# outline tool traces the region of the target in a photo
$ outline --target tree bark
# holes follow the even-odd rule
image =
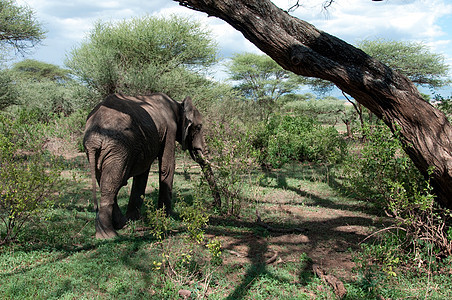
[[[433,167],[431,182],[440,203],[452,209],[452,127],[442,112],[423,100],[413,83],[406,77],[377,61],[360,50],[329,34],[319,30],[309,23],[291,16],[268,0],[174,0],[184,6],[222,19],[241,32],[246,38],[271,57],[285,69],[300,75],[320,78],[333,82],[343,91],[352,96],[360,103],[385,122],[393,132],[399,132],[405,151],[424,176],[428,176],[428,169]]]

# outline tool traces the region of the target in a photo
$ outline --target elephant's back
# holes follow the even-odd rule
[[[122,133],[142,131],[144,129],[139,127],[146,127],[150,130],[155,130],[155,125],[145,107],[143,107],[143,103],[137,99],[132,97],[119,97],[116,95],[111,95],[98,105],[90,114],[87,120],[86,129],[95,127],[108,133],[114,135],[117,131]]]
[[[150,142],[150,137],[157,138],[157,128],[151,117],[143,107],[142,102],[138,99],[126,97],[118,97],[116,94],[108,97],[97,106],[89,115],[86,123],[84,141],[85,148],[89,151],[111,151],[117,155],[133,157],[144,156],[153,159],[159,151],[158,143],[154,143]]]
[[[131,133],[127,133],[132,130],[133,125],[133,121],[131,116],[123,112],[119,111],[114,108],[106,106],[100,106],[94,114],[90,115],[87,121],[85,129],[85,139],[91,138],[98,139],[117,139],[122,140],[126,138]]]

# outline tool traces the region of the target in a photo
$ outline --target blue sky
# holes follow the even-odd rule
[[[322,7],[323,0],[302,0],[303,5],[291,14],[312,24],[318,28],[353,44],[363,39],[373,39],[380,38],[422,42],[430,46],[433,52],[443,54],[452,70],[452,0],[386,0],[379,2],[368,0],[336,0],[326,11]],[[168,16],[172,14],[188,16],[201,22],[210,29],[219,46],[221,58],[226,59],[236,52],[260,52],[239,33],[223,21],[180,6],[173,0],[73,0],[69,1],[55,0],[16,0],[18,4],[30,6],[36,13],[37,18],[48,32],[47,37],[39,47],[26,57],[64,66],[65,57],[73,48],[78,46],[88,34],[96,21],[114,21],[147,15]],[[284,9],[291,7],[297,1],[293,0],[272,0],[275,4]]]

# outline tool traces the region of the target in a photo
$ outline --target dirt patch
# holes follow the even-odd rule
[[[262,210],[263,222],[266,222],[265,216],[278,214],[281,222],[267,222],[268,226],[281,229],[281,223],[286,225],[283,230],[287,230],[287,233],[269,231],[265,237],[259,234],[251,233],[223,235],[219,232],[212,236],[220,239],[225,253],[224,264],[229,265],[238,265],[249,264],[256,265],[267,263],[275,265],[290,262],[299,262],[301,256],[306,255],[312,259],[312,263],[319,266],[328,273],[349,281],[353,277],[352,270],[355,265],[351,253],[359,249],[359,243],[374,231],[379,222],[377,217],[365,213],[351,210],[335,209],[324,207],[317,207],[277,204],[275,205],[266,205]],[[256,223],[243,224],[244,228],[259,225]],[[236,225],[240,224],[239,220]]]
[[[77,158],[85,155],[84,153],[80,152],[76,149],[75,144],[74,142],[68,142],[67,140],[60,138],[54,137],[52,137],[48,139],[44,145],[45,149],[46,149],[51,153],[56,156],[61,156],[66,159],[69,160]]]

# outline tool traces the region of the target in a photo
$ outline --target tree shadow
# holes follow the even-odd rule
[[[336,191],[342,195],[344,190],[342,185],[333,174],[313,175],[306,174],[306,172],[300,172],[297,174],[295,170],[289,171],[279,170],[277,173],[268,171],[264,172],[264,176],[260,181],[260,186],[265,187],[274,187],[272,188],[291,191],[308,200],[300,204],[300,205],[316,207],[319,206],[332,209],[349,210],[373,213],[375,213],[374,209],[368,205],[348,203],[340,203],[324,198],[295,186],[289,185],[289,179],[306,180],[312,182],[318,182],[325,183]],[[276,185],[269,185],[265,183],[270,179],[276,181]],[[294,202],[278,202],[281,204],[289,204],[294,205]],[[312,177],[319,176],[326,178],[325,180],[321,180]],[[318,169],[311,173],[318,173]]]
[[[248,292],[252,283],[257,279],[262,276],[276,277],[268,271],[264,256],[268,251],[268,243],[261,237],[257,236],[254,238],[250,239],[246,237],[243,239],[237,241],[236,244],[245,244],[249,247],[248,254],[249,258],[250,256],[251,265],[246,271],[243,281],[238,285],[230,295],[224,299],[243,299]],[[274,278],[280,281],[282,280],[279,278]]]
[[[301,229],[302,233],[298,232],[276,233],[264,228],[255,222],[226,217],[218,217],[212,216],[211,225],[205,233],[234,238],[234,242],[227,246],[226,250],[231,250],[236,246],[247,246],[247,256],[249,263],[242,280],[229,294],[226,299],[244,299],[253,287],[253,283],[263,277],[267,277],[280,282],[287,282],[287,279],[277,275],[266,261],[273,247],[279,247],[287,250],[278,252],[279,257],[287,257],[291,255],[300,255],[305,253],[317,263],[323,264],[322,256],[328,256],[328,252],[318,252],[321,245],[330,242],[331,251],[343,252],[350,248],[357,249],[359,244],[366,236],[357,232],[341,232],[337,227],[346,226],[370,226],[374,225],[370,218],[360,217],[340,217],[326,221],[309,221],[281,222],[269,223],[273,228],[294,228]],[[290,178],[308,180],[319,182],[318,176],[293,170],[276,173],[266,173],[265,176],[276,181],[274,188],[292,191],[301,197],[310,199],[302,205],[355,211],[362,210],[362,206],[344,203],[337,203],[331,200],[314,194],[291,185]],[[144,236],[139,238],[130,238],[130,250],[119,258],[124,265],[137,270],[145,276],[150,272],[149,267],[133,258],[142,245],[150,241],[149,237]],[[299,265],[298,276],[299,280],[295,283],[301,288],[316,278],[311,269],[311,263]],[[216,225],[251,229],[252,233],[237,237],[237,232],[218,228]],[[179,190],[187,204],[193,203],[194,198],[191,189],[183,188]],[[195,175],[198,176],[197,170],[176,172],[177,175],[192,179]],[[158,196],[158,187],[145,195],[156,203]],[[120,238],[104,243],[116,243],[120,241],[128,241],[129,237],[120,235]],[[270,243],[270,239],[287,236],[294,237],[294,240],[284,239]],[[101,245],[97,243],[85,249],[86,250],[97,248]],[[66,207],[71,210],[83,207],[75,205]],[[299,242],[297,236],[307,237],[303,242]],[[147,283],[151,284],[150,278],[143,278]],[[150,173],[152,177],[157,176],[155,171]],[[174,197],[174,203],[179,200]]]
[[[250,265],[246,270],[242,280],[225,299],[244,299],[252,288],[253,282],[262,277],[267,277],[282,282],[288,282],[269,269],[270,264],[266,263],[269,254],[276,248],[280,249],[277,255],[283,258],[298,256],[299,260],[298,273],[298,282],[290,282],[299,285],[301,289],[306,285],[313,281],[316,276],[312,270],[312,262],[328,268],[339,263],[334,261],[336,255],[331,254],[345,252],[359,249],[359,245],[368,235],[354,231],[346,232],[339,230],[343,227],[353,228],[353,226],[373,226],[375,222],[369,217],[340,217],[325,221],[310,221],[300,222],[294,226],[304,232],[296,231],[281,233],[273,232],[261,227],[255,222],[217,217],[212,217],[210,223],[214,226],[207,229],[207,233],[217,236],[227,236],[234,239],[234,243],[230,243],[223,249],[232,251],[236,246],[246,246],[248,250],[246,256],[249,260]],[[237,239],[237,232],[225,230],[222,228],[230,226],[251,229],[252,233],[245,234]],[[271,227],[287,229],[287,224],[279,224],[273,223]],[[312,260],[304,261],[299,257],[304,254]],[[220,225],[222,229],[216,229]]]

